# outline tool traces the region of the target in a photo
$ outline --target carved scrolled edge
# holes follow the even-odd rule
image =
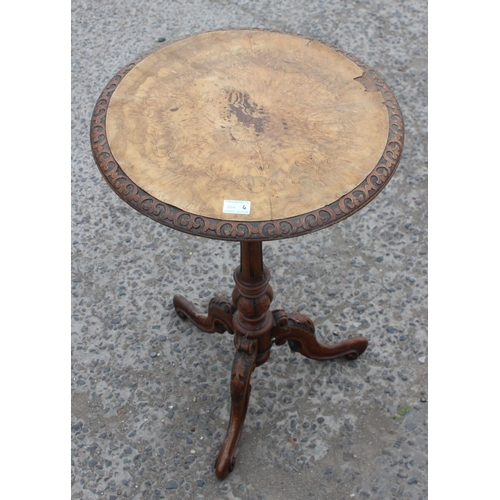
[[[315,334],[315,328],[311,319],[303,314],[295,313],[288,316],[283,309],[273,310],[274,326],[271,332],[272,342],[276,345],[283,345],[286,341],[293,352],[297,352],[308,358],[320,361],[325,361],[340,358],[345,358],[348,360],[354,360],[364,352],[368,345],[368,340],[364,337],[355,337],[332,345],[322,344],[317,341]]]
[[[258,353],[258,340],[245,337],[245,336],[236,333],[234,338],[234,342],[235,348],[237,352],[244,353],[252,357]]]
[[[294,328],[299,328],[306,331],[313,336],[315,336],[315,327],[313,321],[307,316],[303,314],[299,313],[294,313],[288,316],[289,321],[289,325],[291,322]]]
[[[214,296],[209,303],[207,316],[200,314],[192,303],[184,297],[180,295],[175,295],[173,299],[174,308],[178,316],[184,320],[188,319],[192,323],[201,330],[208,333],[214,333],[216,332],[221,334],[225,332],[234,333],[233,324],[233,315],[236,309],[230,300],[221,296]]]
[[[226,297],[222,296],[215,296],[210,300],[209,307],[215,307],[219,309],[229,316],[233,316],[237,309],[235,305],[233,304],[231,300]]]
[[[315,327],[313,321],[307,316],[300,313],[293,313],[289,315],[282,309],[277,309],[272,311],[274,325],[271,331],[272,342],[276,345],[282,345],[289,340],[289,336],[293,329],[303,331],[309,335],[315,337]]]
[[[235,354],[231,375],[231,401],[235,406],[239,406],[244,396],[244,390],[249,378],[249,365],[251,361],[251,357],[246,351],[237,351]]]
[[[280,329],[284,329],[288,327],[288,317],[284,309],[277,309],[272,311],[273,318],[274,322],[274,328],[279,331]]]
[[[256,364],[258,350],[257,345],[258,341],[245,342],[245,349],[236,351],[232,365],[230,386],[231,394],[231,407],[230,418],[227,433],[221,448],[215,461],[215,468],[216,476],[221,480],[225,478],[234,468],[236,461],[235,452],[238,445],[247,412],[251,389],[250,378]]]
[[[388,110],[389,120],[389,136],[383,153],[378,163],[362,182],[339,200],[307,213],[283,219],[260,221],[236,221],[215,219],[187,212],[159,200],[136,185],[122,170],[111,152],[106,135],[106,121],[107,111],[111,97],[124,76],[139,62],[162,47],[193,35],[166,42],[136,58],[133,62],[122,69],[112,78],[101,94],[94,109],[91,122],[91,146],[94,159],[101,173],[112,189],[133,208],[157,222],[176,230],[203,237],[222,240],[239,241],[262,241],[289,238],[316,231],[339,222],[358,211],[376,196],[391,178],[400,162],[404,143],[404,126],[402,114],[395,96],[378,73],[353,55],[331,44],[297,33],[259,28],[241,28],[239,29],[281,33],[316,41],[335,50],[367,72],[384,98]],[[215,31],[230,31],[224,29]]]

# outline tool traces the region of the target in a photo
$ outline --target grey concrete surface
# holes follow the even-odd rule
[[[195,0],[191,1],[72,0],[72,498],[76,499],[301,499],[427,499],[427,6],[424,0],[297,1]],[[170,302],[174,293],[182,293],[204,311],[212,295],[232,293],[232,272],[239,260],[238,244],[197,238],[164,227],[135,212],[111,191],[93,162],[89,138],[90,117],[99,93],[118,70],[163,39],[169,40],[207,30],[228,27],[261,27],[296,32],[338,45],[379,71],[398,99],[406,125],[405,151],[399,169],[385,190],[366,208],[337,225],[303,237],[263,244],[275,294],[274,306],[304,313],[314,319],[319,340],[329,343],[360,333],[371,341],[366,353],[356,361],[315,362],[293,353],[285,346],[273,348],[271,359],[253,373],[250,407],[238,450],[236,468],[223,482],[215,478],[212,464],[225,434],[229,413],[229,372],[234,352],[230,335],[205,334],[178,319]]]

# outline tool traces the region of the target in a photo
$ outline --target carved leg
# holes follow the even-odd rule
[[[215,468],[217,477],[222,480],[233,470],[236,460],[234,454],[240,438],[244,421],[247,411],[251,388],[250,381],[251,375],[256,365],[256,361],[258,349],[258,344],[257,340],[242,340],[239,336],[237,342],[237,350],[234,358],[231,375],[231,408],[229,425],[226,437],[216,460]]]
[[[231,383],[231,409],[229,425],[226,437],[216,461],[216,474],[219,479],[224,479],[233,469],[235,462],[234,454],[239,441],[248,406],[251,388],[250,383],[250,377],[255,367],[265,362],[270,355],[271,343],[271,330],[273,326],[273,317],[269,308],[274,294],[269,283],[270,276],[269,271],[263,264],[262,253],[262,242],[242,242],[240,246],[241,252],[241,262],[234,272],[235,287],[232,296],[233,304],[238,308],[233,317],[234,339],[236,351],[232,368]]]
[[[357,337],[332,345],[328,345],[320,344],[316,339],[314,334],[315,330],[312,320],[306,316],[298,313],[287,316],[283,310],[275,310],[273,314],[275,324],[272,330],[271,334],[276,345],[282,345],[287,341],[292,351],[298,352],[309,358],[317,360],[330,360],[341,357],[345,357],[350,360],[355,359],[364,352],[368,344],[366,337]]]
[[[209,304],[207,316],[199,314],[192,303],[180,295],[175,295],[173,301],[175,310],[181,319],[188,319],[201,330],[210,333],[216,332],[223,333],[227,331],[232,334],[234,333],[232,316],[236,310],[231,301],[223,297],[219,296],[212,298]]]

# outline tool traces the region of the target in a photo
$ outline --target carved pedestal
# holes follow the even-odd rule
[[[200,315],[189,301],[177,294],[174,298],[174,307],[181,318],[188,319],[204,332],[233,333],[236,351],[232,367],[230,383],[231,387],[231,409],[229,425],[226,437],[216,460],[216,474],[219,479],[223,479],[233,470],[235,463],[235,452],[241,433],[248,406],[251,389],[250,380],[253,370],[269,359],[272,345],[283,345],[286,341],[291,349],[315,360],[330,360],[340,357],[354,359],[364,352],[368,344],[367,338],[358,337],[329,346],[318,343],[314,334],[314,324],[307,316],[298,313],[287,315],[285,311],[280,309],[271,312],[269,307],[273,299],[273,291],[269,283],[270,273],[263,263],[262,252],[262,242],[241,242],[241,263],[234,273],[235,286],[231,300],[218,296],[213,298],[210,303],[207,316]]]

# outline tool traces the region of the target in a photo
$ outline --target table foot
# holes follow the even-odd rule
[[[216,476],[222,480],[233,470],[236,460],[235,455],[235,451],[239,441],[248,406],[251,389],[250,381],[251,375],[256,365],[256,361],[258,350],[258,342],[255,340],[243,339],[238,337],[236,341],[236,351],[232,367],[231,378],[231,407],[230,418],[226,437],[216,460],[215,466]]]
[[[342,357],[352,360],[355,359],[365,351],[369,341],[364,337],[356,337],[331,345],[320,344],[316,339],[315,334],[315,328],[312,320],[303,314],[297,313],[287,316],[283,310],[275,310],[273,314],[275,325],[271,333],[273,341],[276,345],[281,345],[287,342],[291,350],[300,353],[306,357],[320,361],[325,360],[330,360]]]
[[[226,298],[221,296],[217,296],[211,299],[208,309],[208,315],[199,314],[194,305],[184,297],[179,295],[175,295],[173,301],[174,307],[178,316],[183,320],[188,319],[201,330],[205,332],[212,333],[216,332],[221,333],[228,332],[234,334],[232,317],[237,308]]]

